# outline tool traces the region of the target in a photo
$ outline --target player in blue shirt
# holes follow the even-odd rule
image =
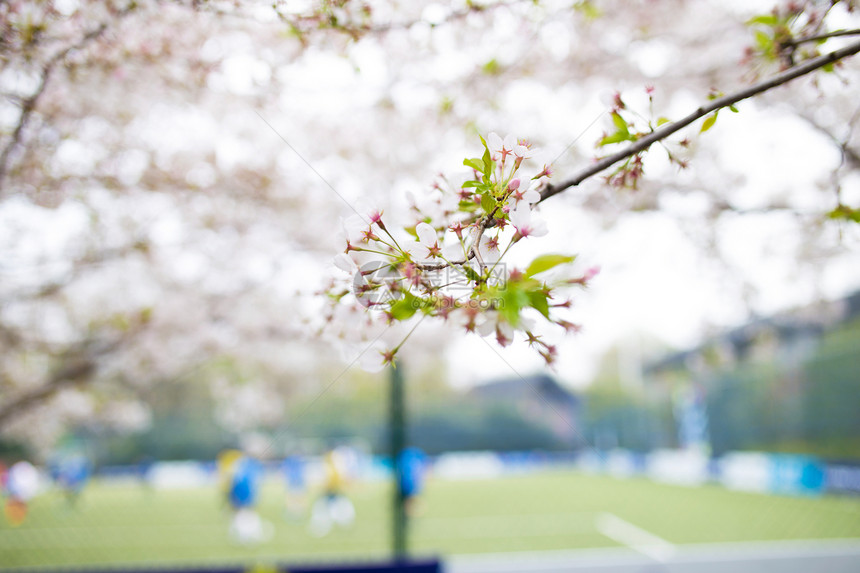
[[[230,506],[234,512],[230,530],[231,537],[237,542],[243,545],[255,544],[266,540],[271,534],[271,524],[264,523],[257,512],[256,507],[263,470],[262,465],[258,460],[248,456],[242,456],[233,462],[228,478],[227,495]]]
[[[399,458],[400,473],[398,477],[398,486],[403,497],[407,514],[411,515],[415,515],[418,510],[418,497],[423,489],[426,464],[426,455],[419,449],[412,446],[401,451]]]

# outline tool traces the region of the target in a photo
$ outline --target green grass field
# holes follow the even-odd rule
[[[794,498],[730,492],[718,487],[686,488],[652,483],[642,479],[621,480],[567,471],[556,471],[533,475],[471,481],[429,481],[420,515],[413,520],[409,544],[414,553],[442,555],[491,552],[554,550],[618,546],[616,542],[602,534],[596,524],[598,516],[605,511],[673,544],[744,541],[860,537],[860,499],[848,497]],[[301,562],[310,560],[385,557],[389,546],[389,488],[384,484],[354,484],[350,492],[358,511],[355,526],[317,539],[308,533],[305,521],[287,521],[284,516],[284,487],[272,482],[262,491],[260,511],[276,527],[272,540],[251,549],[231,544],[228,534],[229,514],[223,508],[215,488],[150,492],[134,486],[110,486],[94,483],[85,491],[76,508],[70,508],[59,494],[49,492],[34,500],[25,524],[15,527],[0,521],[0,567],[38,566],[47,567],[118,564]]]

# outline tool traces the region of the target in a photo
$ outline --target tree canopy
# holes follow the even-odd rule
[[[577,312],[577,302],[611,249],[636,252],[659,227],[697,253],[707,253],[705,296],[745,299],[754,311],[771,297],[767,280],[801,289],[803,296],[832,295],[857,280],[858,174],[858,21],[856,1],[735,2],[664,0],[421,2],[330,0],[301,2],[60,0],[0,4],[0,432],[47,446],[70,424],[93,421],[131,429],[148,423],[144,397],[154,385],[204,378],[232,409],[225,423],[279,416],[283,407],[273,398],[340,378],[330,359],[333,342],[343,349],[342,365],[380,366],[402,352],[433,354],[462,339],[441,332],[473,331],[502,346],[531,344],[544,361],[572,368],[559,353],[570,333],[594,327]],[[649,292],[644,284],[620,289],[613,268],[605,268],[597,286],[622,298]],[[778,279],[758,280],[756,270],[776,264]],[[665,292],[673,292],[669,273],[650,279]],[[419,321],[414,340],[400,346]],[[717,310],[699,322],[720,321]]]

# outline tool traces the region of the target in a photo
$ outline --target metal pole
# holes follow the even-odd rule
[[[402,468],[400,454],[405,446],[405,440],[406,416],[402,367],[396,367],[392,366],[390,370],[390,392],[389,415],[390,453],[392,462],[393,486],[392,542],[393,556],[395,560],[401,560],[406,558],[407,550],[407,517],[405,509],[405,499],[400,486]]]

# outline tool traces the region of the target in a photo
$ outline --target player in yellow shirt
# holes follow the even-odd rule
[[[325,478],[323,492],[314,504],[311,513],[310,529],[311,533],[317,536],[322,536],[327,534],[335,524],[344,527],[351,525],[355,518],[355,509],[350,499],[345,495],[346,477],[346,452],[334,450],[326,454],[323,461],[325,473]]]

